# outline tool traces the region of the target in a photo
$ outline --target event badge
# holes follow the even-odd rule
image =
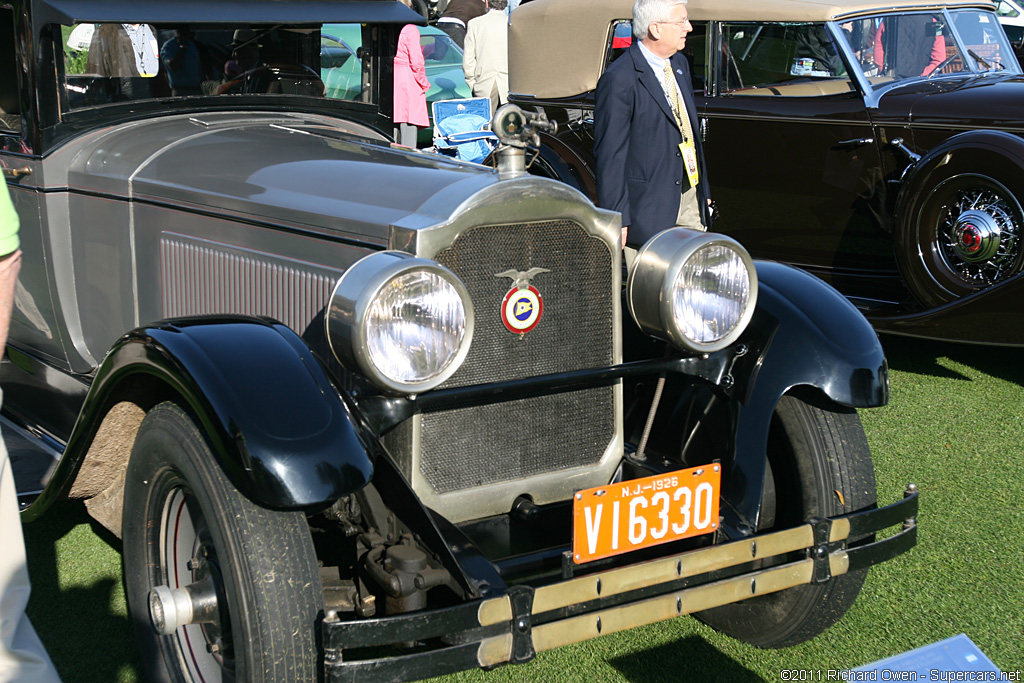
[[[679,146],[686,170],[689,182],[691,188],[696,188],[699,180],[699,174],[696,150],[692,139],[685,139]]]

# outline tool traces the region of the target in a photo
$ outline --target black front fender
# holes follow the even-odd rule
[[[757,310],[748,330],[751,337],[763,340],[754,375],[736,414],[736,447],[731,476],[724,477],[725,499],[732,502],[735,515],[729,526],[756,527],[764,478],[769,428],[777,402],[789,391],[808,389],[820,392],[836,403],[855,408],[883,406],[889,399],[888,369],[884,353],[876,333],[860,312],[843,296],[819,279],[801,270],[777,263],[758,261],[757,268],[759,286]]]
[[[194,415],[225,472],[239,490],[259,504],[278,509],[315,508],[361,488],[372,478],[374,448],[356,416],[340,395],[307,345],[289,328],[273,321],[239,317],[169,320],[129,332],[112,348],[99,368],[57,471],[43,495],[25,514],[31,520],[70,486],[103,414],[118,395],[138,379],[155,379],[169,388]]]
[[[774,262],[758,261],[756,265],[759,285],[757,310],[750,327],[771,340],[763,351],[756,380],[750,390],[752,396],[780,396],[795,386],[804,385],[816,387],[835,402],[855,408],[885,406],[889,398],[887,363],[877,334],[863,315],[840,293],[816,277],[796,268]]]

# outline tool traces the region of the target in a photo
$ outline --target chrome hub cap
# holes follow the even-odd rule
[[[183,488],[174,488],[165,502],[161,522],[161,552],[166,584],[154,586],[149,596],[151,626],[156,632],[169,638],[174,645],[180,662],[189,675],[189,680],[211,683],[231,679],[227,673],[232,655],[222,629],[217,582],[219,575],[213,548],[204,541],[205,523],[201,516],[194,516],[187,503],[187,497]]]
[[[953,230],[953,248],[956,254],[961,260],[973,263],[986,261],[996,256],[1000,245],[1001,234],[1000,223],[1004,225],[1010,224],[1010,218],[1003,210],[994,209],[995,216],[979,211],[967,211],[959,216]]]
[[[973,288],[995,284],[1015,273],[1021,256],[1023,226],[1019,218],[1021,211],[1010,194],[994,187],[976,186],[959,189],[942,209],[937,227],[937,251],[949,273]]]

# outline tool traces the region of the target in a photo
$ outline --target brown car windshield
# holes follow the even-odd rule
[[[200,28],[105,23],[62,26],[64,61],[63,85],[69,110],[140,100],[170,97],[195,97],[244,95],[328,97],[353,101],[366,101],[372,89],[366,86],[369,70],[360,49],[361,29],[359,25],[333,25],[331,33],[318,27],[276,27]]]
[[[966,10],[946,13],[914,13],[881,15],[840,23],[839,27],[852,55],[858,62],[869,83],[876,88],[905,79],[940,77],[953,74],[999,71],[1019,73],[1020,67],[995,16],[989,12]]]

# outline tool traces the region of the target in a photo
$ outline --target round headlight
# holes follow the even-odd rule
[[[473,331],[473,308],[467,290],[453,273],[435,262],[400,252],[378,252],[362,259],[349,268],[336,285],[327,317],[328,335],[334,353],[346,368],[364,374],[376,385],[386,390],[403,393],[417,393],[436,387],[450,377],[459,367],[467,354]]]
[[[658,234],[640,250],[627,281],[629,308],[636,322],[646,333],[670,342],[681,349],[699,352],[710,352],[725,348],[739,337],[749,322],[756,304],[757,282],[754,264],[746,250],[736,241],[723,235],[676,228]]]

